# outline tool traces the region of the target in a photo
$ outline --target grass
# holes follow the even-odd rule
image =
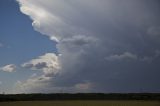
[[[77,101],[28,101],[12,102],[0,102],[0,106],[160,106],[160,101],[82,101],[84,100],[80,101],[81,100]]]

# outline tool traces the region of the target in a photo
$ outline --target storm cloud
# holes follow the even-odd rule
[[[47,36],[52,40],[57,43],[56,47],[59,54],[57,57],[60,67],[58,71],[59,75],[48,76],[44,75],[29,79],[23,83],[18,84],[24,87],[29,88],[29,92],[33,92],[32,87],[33,87],[35,92],[42,91],[46,88],[46,83],[43,85],[38,83],[44,82],[41,80],[48,81],[47,85],[50,89],[49,92],[55,92],[58,88],[62,88],[66,92],[74,92],[77,90],[79,93],[79,88],[89,88],[90,92],[140,92],[142,89],[145,92],[159,92],[160,86],[159,87],[160,54],[159,56],[160,44],[159,38],[160,34],[160,17],[159,12],[160,8],[160,4],[159,0],[85,0],[17,0],[20,6],[21,13],[28,15],[33,21],[32,25],[35,30]],[[37,69],[47,67],[47,64],[43,62],[38,62],[38,64],[34,65]],[[42,86],[35,86],[37,87],[30,86],[31,83],[37,83]],[[34,67],[30,64],[25,64],[24,67]],[[39,82],[39,77],[43,77]]]

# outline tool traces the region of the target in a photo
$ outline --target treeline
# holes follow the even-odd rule
[[[0,97],[0,101],[36,101],[57,100],[156,100],[160,101],[160,93],[126,93],[128,94],[114,93],[107,94],[99,93],[79,93],[75,94],[63,93],[57,93],[55,94],[13,94],[15,95],[7,94],[9,95],[1,94]]]

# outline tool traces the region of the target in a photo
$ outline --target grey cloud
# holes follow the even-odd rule
[[[152,40],[158,43],[159,43],[160,37],[160,26],[155,26],[157,27],[150,27],[147,31],[148,36],[149,35]]]
[[[39,69],[48,68],[47,63],[43,62],[40,62],[36,64],[35,65],[30,63],[27,63],[22,66],[25,68],[33,68],[33,67],[38,70]]]
[[[159,22],[160,17],[159,12],[160,8],[160,4],[159,0],[123,0],[119,1],[115,0],[66,0],[44,0],[46,1],[40,0],[37,1],[33,0],[17,0],[20,4],[21,12],[29,16],[33,21],[32,26],[33,24],[34,29],[46,35],[51,39],[55,39],[57,42],[57,50],[60,55],[56,56],[60,64],[59,75],[55,77],[56,76],[48,76],[52,78],[48,82],[51,89],[63,87],[66,91],[70,91],[77,84],[87,81],[95,83],[93,91],[97,92],[137,92],[143,87],[145,91],[152,92],[158,92],[160,87],[158,83],[159,77],[158,78],[160,68],[158,64],[160,60],[159,56],[155,52],[156,50],[160,50],[160,44],[156,39],[152,39],[150,35],[158,35],[159,31],[160,21]],[[146,60],[150,60],[151,58],[152,62],[146,62]],[[42,66],[42,60],[38,65]],[[135,60],[133,61],[127,61],[125,60]],[[156,26],[156,29],[151,27]],[[113,61],[105,61],[108,60],[115,60]],[[44,74],[46,78],[49,77]],[[40,89],[38,86],[37,88],[39,91]],[[122,60],[118,62],[117,60]],[[37,83],[32,81],[31,81],[33,83]]]
[[[137,55],[127,52],[124,53],[119,55],[112,55],[108,57],[106,57],[106,60],[116,61],[119,60],[123,60],[121,61],[126,60],[137,60],[138,59]]]
[[[41,62],[35,65],[35,66],[37,69],[48,68],[47,63],[43,62]]]
[[[148,29],[148,34],[155,36],[160,36],[160,27],[152,27]]]
[[[160,50],[156,50],[152,56],[145,56],[140,59],[142,61],[152,62],[159,58],[160,56]]]

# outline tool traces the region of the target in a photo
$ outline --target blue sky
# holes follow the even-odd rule
[[[31,59],[44,54],[44,53],[51,52],[56,52],[55,43],[55,42],[50,41],[48,37],[47,36],[43,36],[38,32],[34,30],[31,24],[31,19],[30,19],[20,12],[18,3],[14,0],[1,0],[0,3],[0,29],[0,43],[4,46],[0,47],[0,66],[2,66],[13,63],[17,65],[18,65],[27,61]],[[0,81],[4,83],[3,84],[1,87],[1,88],[6,89],[13,86],[14,83],[18,80],[26,79],[27,77],[33,73],[35,73],[33,71],[19,68],[16,73],[7,73],[0,71]],[[1,92],[4,90],[0,89],[0,93]]]
[[[160,17],[159,13],[160,9],[160,4],[159,0],[81,0],[0,0],[0,92],[13,93],[49,93],[60,92],[63,88],[63,92],[108,92],[106,93],[114,92],[160,92],[160,87],[159,83],[160,77],[160,64]]]
[[[1,23],[0,28],[0,35],[1,33],[0,39],[3,46],[1,49],[1,57],[0,57],[3,61],[3,64],[7,64],[9,62],[14,62],[20,63],[26,61],[26,60],[38,55],[48,52],[56,51],[55,47],[55,43],[50,41],[46,36],[43,36],[39,33],[35,31],[31,25],[31,20],[23,14],[20,12],[19,7],[16,1],[12,0],[1,0],[0,6],[1,4],[1,9],[0,11],[2,15],[1,14],[1,18],[0,23]],[[36,38],[36,43],[35,41]],[[11,60],[6,60],[9,59]]]

